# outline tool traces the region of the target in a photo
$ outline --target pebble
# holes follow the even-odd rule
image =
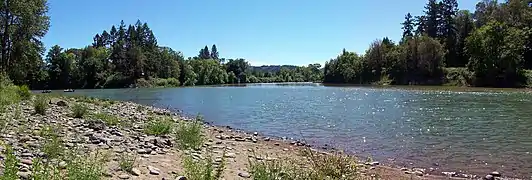
[[[67,164],[65,161],[62,161],[58,164],[59,168],[64,169],[66,168]]]
[[[19,172],[21,171],[17,172],[17,175],[22,179],[29,179],[32,173],[30,172]]]
[[[234,153],[227,153],[223,156],[225,157],[230,158],[236,158],[236,154]]]
[[[123,174],[119,175],[119,178],[122,179],[129,179],[130,177],[130,176],[126,174]]]
[[[21,163],[29,165],[32,165],[32,160],[28,159],[23,159],[19,161],[21,162]]]
[[[494,176],[489,174],[485,176],[484,179],[485,180],[495,180]]]
[[[132,175],[136,176],[140,176],[141,175],[141,171],[140,170],[136,168],[132,168],[131,173]]]
[[[238,176],[245,178],[249,178],[252,176],[247,172],[240,172],[239,171]]]
[[[148,166],[147,169],[148,169],[150,174],[155,175],[159,175],[160,174],[160,170],[159,169],[152,166]]]

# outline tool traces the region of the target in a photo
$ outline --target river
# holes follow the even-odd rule
[[[74,93],[96,97],[131,101],[143,104],[172,109],[178,109],[189,115],[202,114],[207,122],[217,125],[229,126],[251,132],[256,131],[266,136],[289,137],[304,139],[311,144],[337,147],[364,157],[371,156],[374,160],[399,166],[433,168],[437,171],[453,171],[483,175],[492,171],[498,171],[510,176],[528,178],[532,176],[532,100],[532,94],[522,91],[492,90],[461,88],[442,89],[438,88],[386,87],[359,87],[325,86],[318,84],[253,84],[244,86],[235,86],[133,89],[78,90]]]

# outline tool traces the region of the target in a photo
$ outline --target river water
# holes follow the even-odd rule
[[[451,89],[404,87],[357,87],[325,86],[318,84],[255,84],[243,86],[193,87],[185,88],[78,90],[74,93],[96,97],[130,101],[160,107],[180,110],[189,115],[202,114],[207,122],[217,125],[227,126],[252,132],[256,131],[268,136],[301,138],[312,144],[333,146],[361,156],[371,156],[374,160],[399,166],[433,168],[437,171],[454,171],[482,175],[492,171],[498,171],[510,176],[528,178],[532,176],[532,94],[521,91],[510,91],[456,88]]]

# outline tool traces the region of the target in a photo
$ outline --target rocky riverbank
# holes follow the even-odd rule
[[[37,97],[7,106],[0,116],[2,148],[2,175],[23,179],[50,179],[51,177],[61,179],[203,179],[194,175],[203,173],[197,169],[213,164],[211,172],[219,173],[222,179],[260,179],[264,174],[271,175],[274,169],[284,171],[277,176],[287,177],[301,171],[311,175],[306,178],[321,179],[316,176],[325,174],[330,177],[346,175],[341,179],[449,179],[450,177],[429,175],[429,171],[420,168],[410,169],[400,169],[383,166],[376,162],[361,162],[340,153],[332,152],[318,152],[300,142],[289,142],[261,136],[257,133],[248,133],[236,131],[226,127],[219,127],[201,124],[201,142],[199,146],[187,149],[182,147],[197,141],[193,130],[187,129],[180,125],[186,122],[192,122],[192,119],[180,116],[167,110],[126,102],[121,102],[79,97]],[[38,100],[46,99],[45,104]]]

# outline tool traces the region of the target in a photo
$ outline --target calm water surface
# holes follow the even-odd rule
[[[472,92],[467,89],[449,90],[400,88],[348,87],[328,87],[315,84],[299,85],[276,85],[260,84],[241,87],[202,87],[155,89],[79,90],[74,93],[120,100],[128,100],[143,104],[167,108],[179,109],[190,115],[202,114],[206,120],[217,125],[226,125],[248,131],[257,131],[269,136],[303,138],[310,143],[318,145],[328,144],[364,156],[371,156],[377,160],[394,164],[400,166],[434,168],[440,171],[459,171],[482,175],[495,170],[500,171],[507,175],[529,178],[532,174],[532,94],[518,91],[490,91]]]

